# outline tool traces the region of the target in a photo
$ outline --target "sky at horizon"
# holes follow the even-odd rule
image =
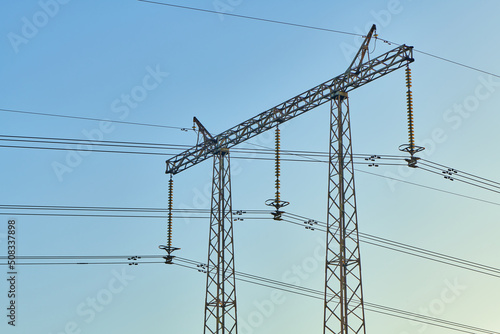
[[[215,135],[345,71],[360,44],[360,37],[158,5],[134,0],[79,1],[63,0],[3,1],[0,5],[0,52],[2,59],[0,90],[0,135],[63,138],[195,146],[197,137],[191,129],[194,115]],[[208,1],[192,0],[169,3],[361,34],[376,23],[379,40],[370,44],[371,59],[402,44],[413,46],[415,62],[411,63],[417,144],[427,147],[420,157],[492,180],[498,180],[499,156],[494,152],[499,137],[500,67],[498,60],[499,3],[495,1],[462,1],[422,2],[407,0],[378,0],[360,3],[318,0],[313,2],[222,0]],[[8,287],[4,265],[0,282],[1,333],[67,334],[72,333],[198,333],[202,332],[206,276],[193,270],[160,264],[131,265],[46,265],[18,266],[17,327],[7,325]],[[499,268],[499,194],[404,166],[355,166],[359,230],[366,233]],[[74,144],[70,151],[9,148],[14,143],[3,141],[0,205],[95,206],[138,208],[167,208],[168,176],[164,174],[167,156],[105,153],[80,151]],[[500,332],[498,278],[481,274],[361,243],[363,286],[366,301]],[[6,256],[8,219],[17,220],[17,256],[163,255],[157,246],[166,243],[166,219],[17,215],[4,208],[0,209],[0,256]],[[268,219],[254,219],[250,213],[235,223],[236,270],[323,290],[324,265],[316,255],[325,246],[322,232]],[[355,154],[401,155],[397,147],[407,141],[404,69],[399,70],[349,93],[353,148]],[[322,332],[323,301],[286,293],[270,309],[266,309],[274,290],[237,281],[240,334]],[[327,163],[282,162],[282,198],[290,202],[288,212],[326,222]],[[274,195],[274,162],[238,159],[236,152],[231,159],[233,210],[267,210],[264,201]],[[329,109],[326,104],[282,125],[282,150],[328,151]],[[174,208],[210,209],[211,159],[174,176]],[[208,220],[176,217],[174,221],[174,246],[181,247],[178,256],[204,262],[207,256]],[[366,311],[367,332],[390,332],[400,334],[432,334],[452,331]],[[22,111],[171,126],[175,129],[10,112],[5,110]],[[235,148],[274,147],[273,133],[267,132]],[[496,77],[423,54],[427,53],[489,72]]]

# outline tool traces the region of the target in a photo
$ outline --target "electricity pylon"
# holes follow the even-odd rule
[[[237,334],[236,297],[234,279],[234,259],[230,177],[229,166],[229,149],[327,102],[331,103],[330,169],[329,174],[327,250],[325,272],[324,334],[344,334],[357,333],[364,333],[365,329],[356,210],[349,113],[347,93],[352,90],[371,82],[413,62],[413,47],[403,45],[364,63],[365,56],[369,56],[368,45],[375,30],[373,26],[346,72],[284,102],[213,137],[195,120],[204,137],[204,141],[166,161],[166,174],[177,174],[213,156],[214,164],[210,226],[209,255],[209,265],[207,269],[207,287],[205,307],[205,334]]]

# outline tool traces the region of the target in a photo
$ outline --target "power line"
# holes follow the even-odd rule
[[[175,126],[171,126],[154,124],[143,123],[114,120],[94,118],[78,116],[74,116],[57,114],[36,112],[29,111],[25,111],[9,109],[0,109],[1,112],[7,112],[25,114],[41,116],[45,116],[54,117],[74,119],[96,121],[102,121],[107,122],[124,124],[133,125],[138,125],[142,126],[155,127],[163,128],[176,129],[184,131],[192,131],[192,128],[184,128]]]
[[[360,240],[364,243],[410,255],[448,265],[482,274],[488,275],[493,277],[500,278],[500,269],[475,262],[466,260],[456,257],[418,247],[388,239],[365,233],[359,232]],[[282,220],[285,222],[315,230],[326,232],[326,223],[322,222],[298,215],[290,213],[283,213],[288,218]],[[293,219],[302,222],[300,223],[288,220],[289,219]],[[314,222],[312,225],[307,222]],[[316,227],[316,225],[322,227],[322,228]]]
[[[396,178],[367,171],[358,169],[355,169],[356,172],[362,173],[379,177],[410,185],[419,187],[456,196],[469,199],[480,202],[495,205],[500,207],[500,203],[486,200],[479,198],[462,194],[433,187],[417,183]],[[312,161],[323,162],[311,157]],[[243,158],[246,159],[255,159],[253,158]],[[442,175],[437,173],[433,172],[435,174]],[[301,151],[294,151],[296,152],[303,152]],[[494,180],[490,182],[495,182]],[[390,157],[392,156],[387,156]]]
[[[21,136],[17,135],[0,135],[0,141],[14,142],[45,143],[69,145],[87,145],[109,147],[143,148],[168,149],[183,149],[192,147],[191,145],[173,144],[161,144],[148,142],[146,143],[142,142],[120,141],[97,140],[69,138],[47,137]]]
[[[79,217],[102,218],[142,218],[163,219],[167,218],[167,215],[133,215],[99,214],[80,214],[58,213],[33,213],[11,212],[2,212],[0,215],[5,215],[16,216],[14,215],[23,216],[35,216],[58,217]],[[173,216],[173,218],[178,219],[210,219],[209,215],[204,216]],[[248,217],[244,218],[246,219],[270,219],[266,217]]]
[[[148,0],[137,0],[141,2],[165,6],[189,10],[209,13],[246,19],[271,23],[284,25],[321,31],[332,33],[362,37],[367,37],[364,35],[350,32],[319,27],[288,22],[262,18],[253,16],[239,15],[240,14],[227,13],[211,10],[193,7],[184,6]],[[459,62],[416,49],[414,51],[433,58],[447,62],[452,64],[496,77],[500,79],[500,75],[499,75]],[[401,43],[397,43],[377,37],[375,37],[375,41],[378,39],[388,44],[402,45]]]
[[[227,16],[253,20],[284,25],[310,29],[329,32],[355,36],[365,37],[364,35],[337,30],[306,25],[288,22],[262,18],[251,16],[242,15],[229,13],[223,13],[218,11],[192,7],[178,5],[146,0],[137,0],[141,2],[160,5],[178,8],[191,10],[196,11],[217,14],[221,14]]]
[[[493,181],[479,176],[474,174],[468,173],[462,170],[458,170],[454,168],[453,169],[453,170],[459,173],[464,174],[480,179],[490,182],[495,183],[500,186],[500,182]],[[434,162],[425,159],[421,159],[421,160],[443,168],[448,170],[452,169],[451,167],[447,166]]]
[[[497,334],[499,333],[489,330],[475,327],[468,325],[414,313],[398,309],[371,303],[364,301],[368,311],[375,311],[387,315],[400,317],[406,319],[419,322],[423,322],[431,325],[454,330],[467,333],[474,334],[478,332],[493,334]],[[323,300],[324,292],[308,288],[298,286],[288,283],[282,282],[259,276],[247,274],[236,271],[236,279],[253,284],[276,289],[312,298]],[[200,268],[207,268],[206,264],[187,259],[177,258],[182,262],[198,266],[196,267],[189,267],[189,265],[181,265],[175,262],[174,264],[187,268],[196,270],[200,272]],[[244,279],[241,278],[242,275]]]
[[[124,207],[102,206],[70,206],[48,205],[35,205],[13,204],[0,204],[0,210],[5,209],[39,210],[51,210],[57,211],[61,210],[66,211],[102,211],[147,212],[168,212],[167,208],[136,207]],[[178,213],[183,212],[210,213],[210,209],[196,208],[181,208],[177,209],[172,209],[172,212]],[[247,210],[233,210],[234,214],[240,214],[237,212],[246,213],[269,213],[270,210],[251,209]]]
[[[364,301],[366,310],[390,316],[428,324],[439,327],[472,334],[478,333],[499,334],[498,332],[463,324],[419,314],[399,309],[368,302]],[[264,287],[271,288],[311,298],[322,300],[324,292],[317,290],[271,279],[256,275],[235,271],[236,278],[240,281]],[[138,265],[138,262],[120,262],[116,261],[102,262],[82,262],[28,263],[18,263],[18,265],[40,266],[45,265]],[[182,263],[173,263],[174,265],[200,272],[205,272],[209,269],[207,265],[200,262],[179,257],[175,258]],[[139,264],[166,264],[162,261],[144,261]],[[128,261],[136,261],[137,258],[130,257]]]
[[[111,146],[126,147],[124,146],[103,144],[105,145],[94,144],[94,142],[86,142],[82,140],[79,148],[65,147],[43,146],[2,145],[0,145],[0,148],[27,149],[31,149],[63,151],[75,151],[103,153],[133,154],[148,155],[174,156],[174,153],[139,151],[113,150],[94,149],[92,146]],[[362,158],[367,161],[355,161],[354,164],[359,164],[378,167],[379,166],[389,165],[394,166],[400,166],[407,165],[404,163],[391,163],[379,162],[375,163],[368,161],[368,157],[359,156],[354,158],[362,159]],[[299,159],[283,158],[282,161],[289,162],[313,162],[328,163],[328,161],[311,158],[310,157],[306,159]],[[274,161],[274,158],[270,157],[257,157],[233,156],[230,158],[237,159],[261,160],[268,161]],[[167,147],[169,148],[155,147],[141,147],[147,149],[165,149],[172,150],[178,148]],[[72,145],[76,143],[57,142],[56,144],[67,145]],[[237,154],[239,152],[246,153],[245,149],[236,149],[234,150]],[[304,154],[284,153],[290,155],[297,155],[303,157],[307,156]],[[402,157],[398,159],[394,158],[387,158],[387,160],[396,160],[403,161]],[[46,143],[43,141],[32,141],[32,143]],[[139,146],[129,146],[127,147],[142,148]],[[267,152],[262,152],[262,154],[270,154]],[[0,139],[1,142],[4,139]],[[16,138],[14,141],[18,141]]]
[[[100,140],[90,140],[70,138],[44,137],[23,136],[15,135],[0,135],[0,141],[13,142],[21,142],[49,144],[74,145],[108,147],[133,148],[160,149],[170,150],[191,148],[193,145],[171,144],[163,144],[147,142],[116,141]],[[304,150],[280,150],[281,155],[291,155],[310,158],[310,156],[328,157],[330,153],[326,152]],[[249,143],[251,145],[259,147],[261,149],[239,148],[233,148],[230,152],[243,153],[253,153],[275,155],[275,150],[266,146]],[[378,159],[401,160],[407,157],[400,155],[381,155],[359,154],[354,154],[354,157],[365,158],[368,160],[369,158]]]
[[[361,241],[368,244],[414,256],[444,264],[500,278],[500,269],[475,262],[462,259],[388,239],[360,232]],[[82,207],[60,206],[34,206],[12,205],[0,205],[0,210],[13,209],[30,210],[75,211],[134,212],[166,212],[166,209],[158,208],[131,208],[109,207]],[[314,227],[315,230],[325,232],[326,223],[303,216],[292,213],[285,212],[284,215],[287,219],[282,220],[285,222],[303,227]],[[233,210],[233,214],[243,220],[266,219],[271,218],[248,216],[246,215],[259,215],[264,214],[269,215],[270,210],[250,210]],[[47,257],[39,256],[22,257],[24,259],[76,259],[74,258],[108,259],[125,258],[129,256],[92,256],[88,257],[82,256],[51,256]],[[188,213],[203,214],[203,216],[194,216],[190,218],[208,219],[209,209],[174,209],[173,211],[179,213]],[[166,218],[166,216],[133,216],[109,215],[92,215],[86,214],[81,216],[100,217],[133,217]],[[153,255],[142,255],[141,258],[149,258],[154,257]],[[76,216],[72,214],[58,214],[51,215]],[[308,222],[313,222],[313,224],[307,225]],[[34,215],[29,213],[26,215]]]
[[[444,176],[447,177],[452,181],[456,180],[457,181],[477,187],[486,190],[497,193],[500,193],[500,187],[494,185],[488,184],[488,186],[484,186],[476,183],[483,183],[485,182],[474,180],[473,181],[475,182],[468,181],[467,179],[471,180],[470,179],[470,178],[465,177],[465,179],[457,175],[448,176]],[[417,167],[420,169],[436,175],[443,176],[443,174],[441,171],[437,171],[426,168],[419,166]],[[429,165],[422,164],[425,166],[429,166]],[[431,166],[431,168],[436,168],[434,167]],[[492,189],[492,188],[496,188],[497,189]]]
[[[108,153],[130,154],[153,155],[158,155],[171,156],[175,155],[162,152],[144,152],[136,151],[104,150],[100,150],[84,148],[79,148],[77,149],[73,148],[55,147],[48,147],[26,146],[18,146],[20,145],[15,146],[11,145],[0,145],[1,148],[6,148],[29,149],[51,150],[60,151],[80,151],[85,152]]]
[[[500,203],[490,201],[478,198],[449,191],[433,187],[420,184],[404,180],[399,179],[384,175],[382,175],[366,171],[357,169],[355,169],[357,173],[358,172],[376,176],[379,177],[384,178],[403,183],[409,184],[415,186],[421,187],[427,189],[436,191],[448,194],[477,201],[489,204],[500,206]]]
[[[0,148],[29,149],[51,150],[58,151],[80,151],[85,152],[106,153],[129,154],[149,155],[164,156],[173,156],[176,155],[172,153],[158,152],[134,151],[110,150],[101,150],[90,148],[77,148],[79,149],[64,147],[51,147],[10,145],[0,145]],[[306,159],[298,159],[282,158],[281,161],[288,162],[303,162],[314,163],[312,162],[321,163],[328,163],[328,160]],[[231,156],[231,159],[253,160],[274,161],[274,158],[270,157],[259,157],[237,156]],[[392,163],[378,162],[375,167],[382,166],[405,166],[405,163]],[[364,165],[373,166],[373,163],[369,162],[361,161],[355,161],[352,163],[359,165]],[[88,147],[92,145],[87,144]]]
[[[76,260],[80,259],[89,260],[108,260],[112,259],[121,260],[127,260],[150,259],[163,259],[163,255],[68,255],[46,256],[42,256],[38,255],[34,256],[24,256],[16,255],[16,260],[38,260],[36,261],[44,260]],[[8,256],[0,256],[2,260],[8,259]]]
[[[442,57],[432,54],[422,51],[423,50],[414,49],[414,51],[443,61],[448,62],[452,64],[473,70],[481,73],[490,75],[495,77],[500,78],[500,75],[495,74],[478,68],[467,65],[463,63],[458,62]]]
[[[450,167],[439,164],[428,160],[424,160],[421,164],[427,167],[429,167],[439,171],[444,177],[452,180],[459,179],[464,179],[478,183],[487,186],[495,188],[500,189],[500,182],[495,181],[469,173]]]
[[[42,206],[20,205],[0,205],[0,215],[23,216],[37,216],[60,217],[78,217],[101,218],[143,218],[162,219],[167,218],[168,210],[163,208],[134,208],[112,207],[86,207],[64,206]],[[192,209],[186,208],[184,209],[173,209],[172,213],[185,214],[173,216],[173,218],[180,219],[209,219],[210,209]],[[255,215],[269,214],[270,210],[233,210],[233,215],[238,217],[244,214]],[[250,216],[246,216],[245,219],[269,219],[264,217]],[[166,215],[154,215],[154,213],[163,213]],[[143,215],[137,214],[132,215],[131,213],[144,213]],[[41,212],[32,212],[34,211],[43,211]],[[95,212],[95,214],[89,213],[90,212]],[[3,210],[11,210],[6,212]],[[68,213],[70,212],[78,212],[76,213]]]
[[[458,173],[466,175],[467,176],[460,176],[466,179],[498,189],[496,190],[467,181],[459,179],[459,181],[491,191],[498,193],[500,193],[500,182],[495,181],[462,171],[430,161],[425,159],[421,159],[424,166],[428,166],[432,168],[439,169],[441,173],[425,169],[420,167],[420,169],[439,175],[452,171],[454,180],[456,178]],[[355,169],[355,171],[397,181],[400,182],[409,184],[446,193],[465,198],[476,200],[482,202],[496,205],[500,205],[500,203],[493,202],[457,193],[415,183],[394,178],[387,176],[369,172],[363,170]],[[398,160],[405,159],[405,157],[396,156],[378,155],[367,155],[363,158],[368,161],[373,161],[367,165],[370,166],[378,166],[380,162],[374,162],[379,159],[391,159]],[[302,154],[296,154],[292,153],[292,154],[309,159],[312,161],[317,162],[328,163],[328,161],[321,160]],[[265,146],[254,144],[250,144],[258,147],[273,150]],[[400,164],[382,163],[379,165],[402,165]],[[427,162],[435,166],[424,164]],[[328,153],[322,153],[328,157]],[[361,164],[358,162],[353,162],[356,164]]]
[[[13,142],[21,142],[49,144],[72,145],[108,147],[131,148],[157,149],[174,150],[182,150],[193,147],[192,145],[172,144],[163,144],[147,142],[116,141],[100,140],[89,140],[70,138],[41,137],[10,135],[0,135],[0,141]],[[280,150],[280,155],[289,155],[308,158],[313,161],[315,156],[324,158],[329,156],[328,152],[304,150]],[[249,153],[274,155],[276,149],[252,143],[247,143],[260,148],[259,149],[243,148],[232,148],[231,153]],[[383,155],[361,154],[352,154],[356,158],[363,158],[368,161],[373,161],[381,159],[388,160],[395,160],[400,161],[406,158],[406,156],[398,155]],[[317,160],[320,163],[325,161]]]
[[[161,152],[148,152],[116,150],[98,150],[91,147],[103,147],[126,148],[144,149],[182,150],[193,146],[178,144],[163,144],[147,142],[114,141],[96,140],[97,141],[69,138],[41,137],[26,136],[0,135],[0,141],[15,142],[25,142],[38,144],[81,145],[76,150],[104,153],[118,153],[159,155],[172,156],[172,154]],[[476,175],[454,169],[425,159],[421,159],[423,165],[436,169],[444,173],[444,169],[452,170],[464,174],[463,178],[495,187],[500,189],[500,182],[493,181]],[[391,160],[400,162],[407,157],[396,155],[384,155],[354,154],[353,157],[359,159],[363,159],[368,162],[362,164],[377,166],[382,165],[407,165],[400,163],[394,164],[378,162],[381,160]],[[306,159],[315,162],[327,163],[329,161],[317,159],[319,158],[329,158],[329,153],[325,152],[305,150],[281,150],[280,153],[285,156],[288,155]],[[259,149],[241,148],[235,148],[230,151],[234,153],[243,153],[269,155],[275,155],[274,149],[261,145],[250,143],[249,144],[260,148]],[[75,150],[74,148],[62,147],[42,146],[0,145],[0,147],[11,148],[35,149],[58,150]],[[273,160],[268,158],[235,156],[236,159]],[[300,159],[285,159],[282,161],[297,162],[303,162],[306,160]]]

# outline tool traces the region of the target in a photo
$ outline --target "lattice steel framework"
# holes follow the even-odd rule
[[[348,98],[347,93],[337,92],[331,103],[329,164],[328,199],[327,236],[325,282],[324,334],[331,334],[365,333],[364,311],[362,287],[358,229],[357,221],[353,161]]]
[[[348,69],[343,73],[304,92],[213,137],[196,121],[205,140],[166,161],[166,173],[175,175],[209,158],[214,156],[214,166],[207,279],[207,288],[205,306],[205,325],[204,334],[220,334],[237,333],[236,320],[236,300],[234,272],[233,226],[231,207],[231,194],[229,164],[229,149],[276,126],[311,110],[327,102],[331,102],[331,118],[330,159],[328,203],[328,222],[325,291],[324,334],[365,333],[364,312],[361,285],[361,274],[355,200],[349,113],[347,93],[413,62],[413,47],[402,45],[373,59],[365,61],[365,56],[369,58],[368,45],[375,30],[373,26]]]
[[[336,92],[348,92],[384,76],[400,68],[413,61],[413,47],[402,45],[362,64],[359,58],[355,58],[359,63],[354,64],[344,73],[286,101],[213,137],[213,139],[205,141],[177,155],[166,161],[166,173],[175,175],[211,157],[222,148],[230,148],[270,129],[274,128],[277,124],[284,123],[329,101]]]
[[[233,229],[229,149],[223,149],[214,155],[212,193],[209,240],[206,295],[205,304],[205,321],[204,334],[237,334],[237,318],[234,259]]]

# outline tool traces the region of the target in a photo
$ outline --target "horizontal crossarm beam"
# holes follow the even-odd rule
[[[360,65],[356,70],[352,68],[351,75],[344,73],[317,86],[278,105],[215,136],[213,141],[205,141],[177,155],[166,161],[166,174],[177,174],[209,158],[223,150],[239,144],[272,128],[278,124],[288,121],[333,99],[336,92],[348,92],[390,73],[413,61],[413,47],[402,45],[390,51]]]

